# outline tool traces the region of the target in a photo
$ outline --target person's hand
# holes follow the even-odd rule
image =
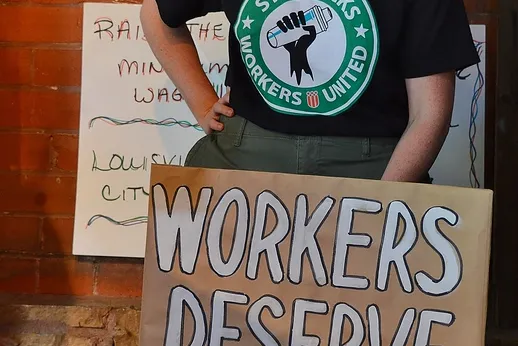
[[[299,86],[302,78],[302,72],[304,72],[313,78],[313,73],[308,60],[308,50],[315,40],[317,35],[315,25],[307,25],[303,11],[296,12],[298,13],[292,12],[289,16],[285,16],[277,22],[277,26],[285,33],[291,30],[294,30],[301,27],[307,33],[300,37],[297,41],[286,44],[284,47],[290,54],[290,62],[291,76],[295,75]]]
[[[314,25],[307,25],[305,17],[303,11],[296,12],[298,13],[292,12],[289,16],[285,16],[277,22],[278,27],[285,33],[292,30],[302,27],[303,30],[307,32],[306,34],[301,36],[297,41],[289,43],[284,46],[286,50],[291,53],[300,54],[306,54],[308,49],[316,39],[316,29]]]
[[[230,117],[234,116],[234,111],[229,105],[230,90],[227,88],[227,93],[216,102],[213,106],[207,113],[199,122],[199,124],[202,128],[206,134],[210,134],[214,131],[222,131],[224,126],[220,121],[220,116],[225,116]]]

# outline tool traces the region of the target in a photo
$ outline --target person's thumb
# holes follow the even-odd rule
[[[230,93],[228,92],[221,98],[220,103],[224,103],[222,104],[228,105],[230,102]]]

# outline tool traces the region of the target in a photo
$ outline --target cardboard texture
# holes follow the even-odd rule
[[[169,345],[357,345],[467,345],[484,345],[493,192],[485,190],[403,183],[252,172],[214,170],[154,165],[151,172],[149,219],[146,250],[140,344],[144,346]]]

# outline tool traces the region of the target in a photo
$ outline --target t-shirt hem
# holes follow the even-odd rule
[[[404,132],[404,128],[399,128],[387,129],[386,127],[378,128],[371,126],[366,127],[366,130],[361,130],[355,125],[348,131],[345,126],[338,124],[331,126],[318,121],[312,124],[306,124],[306,126],[301,126],[297,119],[277,121],[273,124],[267,120],[261,121],[260,117],[239,113],[238,115],[253,124],[265,130],[285,135],[296,136],[326,137],[355,138],[389,138],[400,139]]]

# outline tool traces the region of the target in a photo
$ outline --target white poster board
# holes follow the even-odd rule
[[[464,187],[484,188],[484,164],[485,132],[485,92],[486,58],[486,36],[485,25],[470,25],[475,45],[481,60],[479,64],[458,72],[456,80],[456,92],[453,116],[450,131],[442,150],[430,172],[434,184]]]
[[[78,174],[73,251],[75,255],[127,257],[144,258],[150,167],[152,163],[183,165],[186,154],[203,133],[177,90],[163,71],[146,42],[139,19],[140,5],[123,4],[84,3],[81,113]],[[468,139],[471,95],[476,78],[474,67],[464,71],[469,77],[458,84],[456,106],[453,124],[459,124],[452,131],[432,173],[436,183],[469,186],[469,151],[464,142]],[[225,92],[224,81],[227,69],[229,24],[224,14],[218,13],[191,21],[189,27],[200,54],[204,69],[219,95]],[[477,133],[475,144],[478,155],[476,159],[478,180],[483,181],[483,143],[484,105],[482,96],[478,101]],[[483,27],[475,26],[477,39],[483,41]]]
[[[183,164],[187,152],[203,134],[181,96],[156,60],[145,39],[139,17],[140,5],[88,3],[84,5],[81,111],[78,176],[73,253],[77,255],[144,257],[150,167],[152,163]],[[218,94],[223,95],[228,59],[226,36],[230,28],[225,15],[218,13],[190,22],[191,33],[198,47],[203,65]]]

